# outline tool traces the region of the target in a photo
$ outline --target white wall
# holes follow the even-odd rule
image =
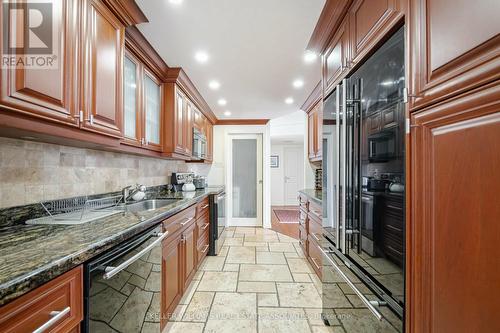
[[[287,147],[298,148],[301,152],[304,146],[295,144],[275,144],[271,143],[271,155],[275,155],[279,156],[279,168],[270,168],[271,172],[271,205],[275,206],[279,206],[286,205],[284,175],[285,177],[285,170],[284,166],[285,164],[284,152]],[[298,179],[299,184],[303,184],[304,180],[302,176],[302,179]],[[303,170],[300,167],[299,170]]]
[[[270,146],[270,127],[268,123],[267,125],[218,125],[214,126],[214,150],[213,163],[207,177],[207,181],[209,185],[227,185],[228,174],[226,171],[227,157],[226,150],[228,149],[227,144],[227,137],[231,134],[262,134],[263,150],[263,228],[271,228],[271,220],[270,170],[269,166]],[[227,196],[226,207],[226,216],[228,216],[228,208],[232,203],[230,202],[231,196]],[[228,224],[231,225],[231,219],[228,217]],[[226,189],[228,192],[230,189]]]

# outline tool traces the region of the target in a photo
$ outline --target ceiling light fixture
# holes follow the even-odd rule
[[[218,90],[220,87],[220,83],[218,81],[214,80],[213,80],[209,82],[209,87],[213,90]]]
[[[289,97],[285,99],[285,103],[288,104],[292,104],[294,101],[295,100],[291,97]]]
[[[222,98],[218,100],[218,104],[221,106],[225,106],[227,103],[228,102],[224,99]]]
[[[306,51],[304,55],[304,62],[309,64],[315,62],[316,58],[317,58],[317,54],[311,51]]]
[[[182,0],[169,0],[170,3],[174,5],[179,5],[184,1]]]
[[[197,51],[195,55],[195,59],[200,63],[205,63],[207,62],[209,58],[208,54],[204,51]]]
[[[224,116],[231,116],[231,112],[229,111],[225,111],[224,114]]]
[[[297,79],[293,81],[293,87],[298,88],[299,88],[303,87],[304,83],[304,81],[300,79]]]

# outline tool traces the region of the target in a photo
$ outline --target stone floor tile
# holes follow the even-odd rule
[[[343,291],[339,288],[337,284],[323,284],[323,304],[328,308],[348,308],[353,307],[349,301]]]
[[[229,320],[225,319],[221,320],[213,319],[209,319],[206,324],[205,328],[204,333],[257,333],[257,324],[256,320]]]
[[[282,308],[267,308],[261,307],[259,310],[258,322],[259,329],[259,333],[275,333],[282,332],[305,333],[310,333],[311,331],[303,310],[302,309]]]
[[[243,242],[244,238],[226,238],[224,244],[224,246],[243,246]]]
[[[296,251],[292,252],[285,252],[284,254],[286,258],[299,258],[299,256]]]
[[[298,243],[298,239],[290,237],[286,235],[279,233],[277,233],[279,240],[279,242],[297,243]]]
[[[197,289],[199,291],[227,291],[232,292],[236,291],[238,274],[237,272],[216,272],[208,271],[204,273],[203,279],[200,282]]]
[[[258,252],[269,252],[269,247],[266,243],[266,246],[256,246],[255,248],[257,253]]]
[[[239,264],[225,264],[223,270],[223,271],[238,272],[239,270]]]
[[[171,321],[181,321],[184,314],[188,306],[187,304],[179,304],[171,315],[170,320]]]
[[[279,264],[286,265],[287,263],[283,254],[284,253],[278,252],[257,252],[256,256],[256,260],[257,264]]]
[[[256,228],[254,227],[236,227],[235,233],[242,233],[246,235],[248,234],[253,235],[255,235],[256,231],[255,232]]]
[[[279,306],[278,301],[277,294],[274,293],[270,294],[260,293],[262,294],[258,294],[258,306],[261,307],[268,307]]]
[[[213,292],[195,292],[182,318],[182,322],[205,322],[208,316],[215,293]]]
[[[287,265],[258,265],[242,264],[240,266],[239,281],[274,281],[283,282],[294,281]]]
[[[249,247],[266,247],[267,245],[267,243],[265,242],[259,242],[247,241],[246,238],[242,246]]]
[[[294,252],[295,250],[293,243],[269,243],[269,248],[271,252]]]
[[[204,271],[200,270],[198,270],[195,274],[193,278],[193,280],[199,280],[197,281],[201,280],[201,279],[203,275]]]
[[[311,326],[312,332],[313,333],[345,333],[345,330],[340,326]]]
[[[226,263],[247,264],[251,264],[255,263],[255,252],[256,252],[254,247],[230,247],[229,251],[226,258]]]
[[[199,270],[204,271],[222,271],[224,266],[225,258],[226,257],[212,256],[207,256],[200,267]]]
[[[311,278],[310,278],[309,274],[305,273],[296,273],[292,272],[292,275],[295,282],[312,282]]]
[[[240,292],[267,293],[276,293],[276,286],[274,282],[247,282],[242,281],[238,282],[238,287],[237,291]]]
[[[345,330],[349,333],[383,332],[384,333],[398,332],[391,324],[384,319],[378,321],[374,316],[368,309],[334,309]]]
[[[312,283],[277,283],[277,287],[279,300],[282,307],[292,307],[315,308],[322,308],[322,300],[320,295]]]
[[[229,320],[255,320],[256,317],[257,299],[256,293],[237,293],[239,292],[232,293],[218,292],[215,296],[210,312],[210,316],[209,319],[216,320],[226,319]]]
[[[175,322],[169,322],[166,326],[163,331],[163,333],[203,333],[204,323],[197,323]]]

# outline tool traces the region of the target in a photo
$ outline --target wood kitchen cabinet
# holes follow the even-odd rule
[[[82,32],[82,69],[83,81],[81,105],[82,116],[80,120],[83,129],[121,138],[123,122],[122,86],[125,26],[101,0],[86,0],[81,2],[83,7]]]
[[[182,235],[183,239],[183,248],[184,272],[183,276],[184,290],[186,290],[192,280],[193,277],[196,272],[198,255],[197,252],[197,246],[198,242],[197,235],[197,225],[194,220],[185,230]]]
[[[456,95],[468,90],[500,78],[500,21],[497,16],[500,11],[500,1],[437,0],[430,1],[420,0],[410,1],[410,33],[411,37],[410,50],[410,109],[417,109]]]
[[[1,78],[0,107],[21,115],[28,115],[43,119],[76,127],[79,126],[78,77],[79,65],[77,51],[80,47],[79,39],[74,37],[78,34],[79,14],[79,7],[77,2],[69,0],[52,2],[52,16],[53,24],[59,28],[55,37],[59,40],[58,49],[53,51],[57,54],[57,65],[54,69],[4,68],[0,68]],[[12,16],[8,17],[16,21],[11,22],[12,26],[19,26],[23,29],[24,18]],[[1,54],[8,54],[8,50],[3,50],[6,34],[2,34],[0,44]],[[13,1],[10,5],[4,4],[0,10],[0,16],[4,17],[3,10],[8,6],[14,6]]]
[[[213,124],[206,118],[204,118],[205,127],[206,143],[206,155],[205,160],[204,158],[205,163],[212,163],[213,161]]]
[[[322,57],[323,94],[325,96],[329,95],[341,79],[350,65],[351,57],[350,59],[349,34],[349,30],[348,17],[346,17],[339,27]]]
[[[485,86],[412,114],[411,119],[411,212],[408,229],[412,231],[407,236],[407,295],[411,301],[406,320],[410,332],[500,332],[498,313],[500,306],[500,290],[497,285],[500,280],[499,250],[500,236],[498,193],[500,178],[498,170],[500,160],[500,81],[495,81]]]
[[[56,321],[44,331],[57,332],[79,332],[80,323],[83,319],[83,270],[82,266],[78,266],[28,293],[1,307],[0,308],[0,332],[8,333],[27,332],[32,332],[36,330],[46,323],[55,316],[59,315],[60,319]],[[53,316],[49,315],[54,311],[58,311]]]
[[[161,320],[161,330],[163,330],[165,326],[180,300],[182,298],[184,285],[182,278],[183,261],[182,256],[182,238],[181,233],[167,238],[162,243],[162,276],[161,295],[162,299],[161,304],[162,313]]]
[[[192,104],[186,95],[178,85],[174,83],[166,83],[164,86],[165,100],[166,98],[165,120],[164,124],[165,130],[165,140],[163,152],[165,156],[188,160],[191,158],[192,146],[192,128],[193,124],[192,119]]]
[[[322,102],[318,102],[308,113],[308,154],[310,162],[318,162],[322,160],[322,117]]]

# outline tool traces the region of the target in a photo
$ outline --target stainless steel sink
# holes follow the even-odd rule
[[[152,199],[150,200],[146,200],[138,202],[129,203],[120,205],[116,207],[119,210],[130,212],[137,212],[155,210],[157,209],[173,203],[177,201],[177,199]]]

